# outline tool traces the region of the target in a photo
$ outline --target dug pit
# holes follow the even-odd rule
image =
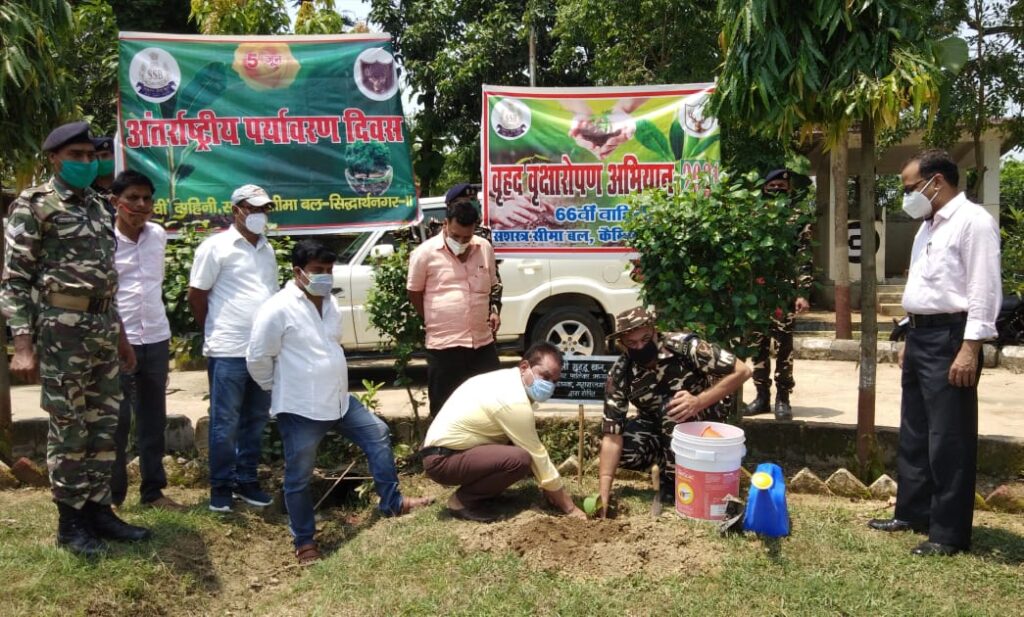
[[[491,525],[461,523],[458,533],[466,551],[512,552],[520,556],[531,567],[552,571],[575,578],[602,578],[640,574],[655,578],[678,574],[692,574],[709,570],[715,563],[714,556],[721,547],[714,526],[680,520],[670,513],[656,519],[639,516],[609,520],[578,520],[535,510],[527,510],[510,519]]]

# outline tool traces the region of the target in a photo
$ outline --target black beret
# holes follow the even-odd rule
[[[774,180],[781,180],[790,181],[792,173],[789,169],[776,169],[769,172],[765,178],[765,183],[770,182]]]
[[[113,144],[113,137],[108,136],[93,137],[91,140],[96,149],[97,152],[113,152],[114,149]]]
[[[47,152],[53,152],[68,144],[77,143],[92,143],[89,133],[89,123],[82,121],[64,124],[51,131],[43,143],[42,149]]]
[[[446,194],[444,203],[449,204],[456,199],[465,195],[469,192],[471,195],[475,196],[472,191],[472,185],[469,183],[459,183],[450,188]]]

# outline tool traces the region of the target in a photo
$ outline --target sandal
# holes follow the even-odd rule
[[[322,558],[316,543],[310,543],[298,547],[295,552],[299,565],[304,566],[311,565]]]
[[[403,497],[399,515],[404,515],[416,509],[428,506],[434,503],[435,499],[432,497]]]

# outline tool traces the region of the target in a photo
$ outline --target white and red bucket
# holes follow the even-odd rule
[[[702,520],[724,520],[726,511],[723,499],[728,495],[739,496],[739,485],[741,461],[746,452],[744,431],[737,427],[717,422],[689,422],[679,424],[675,427],[671,445],[675,458],[676,467],[675,506],[677,514],[688,518]]]

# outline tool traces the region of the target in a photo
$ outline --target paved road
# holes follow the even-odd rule
[[[792,398],[795,419],[812,422],[825,422],[855,425],[857,412],[858,374],[856,362],[797,360],[795,364],[796,389]],[[979,432],[983,435],[1000,435],[1024,440],[1024,375],[997,368],[984,370],[981,380]],[[391,416],[410,416],[412,412],[406,391],[389,387],[395,376],[386,361],[358,361],[350,364],[350,383],[355,390],[363,390],[362,383],[364,379],[388,384],[388,388],[378,393],[382,413]],[[168,394],[168,413],[188,416],[194,424],[198,418],[207,414],[208,402],[204,400],[208,393],[206,372],[171,372]],[[897,427],[899,422],[900,389],[898,368],[891,364],[880,364],[878,368],[876,396],[876,425]],[[14,420],[45,416],[39,408],[39,386],[17,386],[12,389]],[[420,362],[413,367],[413,376],[422,391],[420,395],[425,401],[426,363]],[[576,414],[577,406],[546,405],[541,408],[542,413]],[[746,399],[753,398],[753,386],[749,381],[745,389]],[[600,408],[587,408],[588,416],[599,417]],[[516,358],[503,358],[505,366],[513,366]],[[420,412],[427,413],[425,405]]]

